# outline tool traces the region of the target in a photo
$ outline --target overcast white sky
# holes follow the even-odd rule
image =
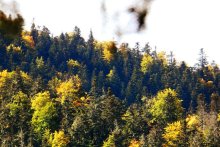
[[[156,46],[159,51],[163,50],[169,53],[169,51],[173,51],[178,60],[183,60],[192,65],[197,61],[198,57],[199,49],[204,48],[210,62],[213,60],[220,64],[220,15],[220,0],[156,0],[152,3],[150,12],[147,23],[147,29],[140,33],[135,33],[135,29],[134,18],[126,13],[127,6],[134,4],[134,0],[106,0],[108,19],[104,26],[103,15],[101,15],[100,6],[102,0],[17,0],[22,14],[25,19],[26,24],[26,28],[30,28],[33,18],[35,19],[35,23],[40,26],[45,25],[55,36],[63,32],[69,32],[73,31],[74,26],[78,26],[81,30],[83,37],[87,38],[89,34],[90,29],[93,29],[94,37],[99,40],[106,40],[113,39],[120,42],[124,41],[130,43],[131,47],[136,42],[140,42],[142,46],[146,42],[150,42],[152,47]],[[119,27],[123,29],[124,35],[118,41],[114,31]]]

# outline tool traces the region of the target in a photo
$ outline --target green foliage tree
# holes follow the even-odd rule
[[[122,120],[123,120],[125,124],[123,128],[122,133],[125,137],[126,135],[127,141],[126,141],[127,143],[129,139],[130,141],[130,138],[134,138],[138,139],[140,136],[141,135],[146,133],[147,132],[148,132],[149,127],[147,121],[148,121],[144,113],[144,111],[141,106],[140,106],[136,104],[132,104],[122,116]]]
[[[114,134],[113,134],[109,135],[109,136],[106,141],[105,140],[102,147],[116,147],[115,142],[115,138]]]
[[[121,96],[120,95],[121,90],[120,92],[121,86],[121,84],[120,79],[116,70],[115,66],[113,66],[113,70],[112,68],[106,76],[107,76],[107,86],[108,86],[110,87],[112,92],[117,96]]]
[[[47,91],[36,94],[32,99],[31,102],[31,107],[34,111],[32,118],[31,123],[34,129],[34,131],[37,135],[38,138],[41,139],[43,132],[47,129],[51,129],[51,130],[55,129],[57,124],[56,122],[57,114],[57,110],[56,110],[54,102],[51,101],[50,95],[48,91]]]
[[[30,100],[27,95],[20,91],[17,94],[12,97],[12,102],[6,105],[8,106],[5,107],[8,107],[10,116],[11,117],[13,118],[14,123],[17,127],[18,128],[23,128],[24,131],[26,129],[22,127],[29,127],[29,124],[26,122],[29,122],[31,117],[30,104]]]
[[[200,54],[200,58],[197,60],[199,61],[198,65],[200,68],[204,68],[208,63],[206,54],[205,53],[203,48],[201,48],[200,51],[199,56]]]
[[[86,146],[84,145],[91,146],[101,146],[106,138],[107,138],[110,131],[114,129],[114,121],[120,121],[122,113],[123,113],[123,107],[124,107],[121,101],[114,96],[110,94],[106,94],[108,95],[104,95],[93,102],[89,105],[87,110],[76,117],[75,118],[73,122],[72,127],[71,135],[75,146]],[[101,132],[98,130],[102,130]]]
[[[156,122],[157,123],[165,125],[168,123],[175,121],[181,118],[182,117],[183,109],[181,101],[181,99],[177,97],[177,93],[174,90],[170,89],[165,89],[165,90],[158,92],[158,93],[150,102],[150,106],[149,111],[152,116],[152,123]]]

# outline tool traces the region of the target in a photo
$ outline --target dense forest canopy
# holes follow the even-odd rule
[[[209,64],[206,58],[205,51],[201,48],[198,63],[195,67],[190,67],[184,62],[178,63],[171,52],[168,57],[164,52],[157,52],[147,44],[142,49],[138,43],[132,49],[127,43],[119,44],[113,41],[107,41],[101,42],[95,39],[92,32],[88,35],[90,39],[86,40],[81,36],[81,30],[77,27],[70,33],[63,33],[55,37],[51,35],[49,29],[44,26],[40,31],[33,22],[31,31],[22,31],[13,38],[9,38],[0,31],[0,146],[7,146],[102,146],[106,147],[125,146],[218,146],[220,141],[220,70],[215,63]]]

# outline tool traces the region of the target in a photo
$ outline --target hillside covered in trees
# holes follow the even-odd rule
[[[43,27],[41,31],[33,24],[30,31],[24,31],[17,37],[12,40],[0,35],[0,146],[50,146],[54,147],[75,146],[92,146],[115,147],[128,146],[132,147],[181,146],[219,146],[220,138],[220,71],[216,63],[208,64],[204,50],[201,48],[197,67],[188,67],[185,62],[177,63],[171,53],[168,58],[165,53],[154,50],[147,44],[143,49],[137,44],[133,49],[126,43],[119,45],[112,41],[101,42],[95,39],[91,31],[88,41],[81,36],[79,27],[75,27],[72,33],[61,34],[56,37],[51,35],[49,29]]]

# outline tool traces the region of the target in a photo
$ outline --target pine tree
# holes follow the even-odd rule
[[[203,68],[208,64],[207,57],[205,53],[203,48],[201,48],[200,51],[199,56],[200,54],[199,60],[198,58],[199,63],[197,63],[198,67]]]

